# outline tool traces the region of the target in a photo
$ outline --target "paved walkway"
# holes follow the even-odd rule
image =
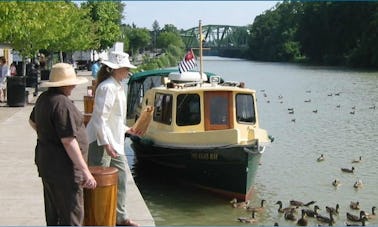
[[[36,142],[36,134],[33,129],[29,126],[28,121],[29,116],[36,98],[32,96],[30,91],[29,100],[30,103],[24,107],[8,107],[3,104],[0,105],[0,202],[0,226],[45,226],[44,213],[43,194],[41,181],[37,173],[36,167],[34,163],[34,149]],[[128,192],[127,196],[127,207],[130,217],[137,222],[144,226],[155,226],[155,223],[129,171],[128,176],[127,188]],[[87,87],[91,82],[87,84],[77,86],[70,97],[75,103],[78,108],[83,111],[84,107],[83,101],[83,97],[87,92]],[[90,73],[86,71],[79,71],[77,75],[86,77],[91,80]]]

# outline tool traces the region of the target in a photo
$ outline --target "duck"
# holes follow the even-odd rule
[[[251,213],[251,217],[239,217],[236,219],[242,223],[256,223],[257,221],[257,219],[255,217],[255,211],[252,211]]]
[[[291,200],[289,201],[291,206],[295,206],[297,207],[304,206],[308,206],[313,204],[317,202],[315,201],[311,201],[307,203],[304,203],[300,201],[295,200]]]
[[[336,187],[340,186],[341,185],[341,181],[337,179],[335,179],[332,183],[333,186]]]
[[[351,169],[345,168],[341,168],[341,171],[347,173],[354,173],[355,168],[353,166]]]
[[[238,202],[236,198],[232,199],[230,202],[232,205],[232,207],[237,208],[246,208],[249,204],[249,200],[247,200],[243,202]]]
[[[376,216],[375,211],[376,207],[374,206],[373,205],[371,214],[369,214],[365,212],[365,216],[369,219],[374,219]]]
[[[359,159],[352,160],[352,163],[360,163],[362,160],[362,156],[359,156]]]
[[[312,111],[314,112],[312,113],[318,113],[318,110],[316,109]]]
[[[325,159],[325,158],[324,154],[321,154],[317,159],[318,162],[324,161]]]
[[[293,207],[289,207],[283,208],[282,201],[278,201],[275,203],[279,205],[278,212],[281,213],[290,212],[288,211],[293,212],[297,209]]]
[[[286,211],[284,214],[284,218],[287,220],[294,221],[298,220],[297,219],[294,214],[294,210],[288,210],[290,211]]]
[[[333,215],[338,215],[339,213],[339,206],[340,208],[339,204],[336,204],[336,205],[335,209],[334,207],[326,206],[326,209],[328,213],[333,213]]]
[[[310,217],[314,217],[319,214],[318,213],[317,211],[320,209],[318,205],[315,205],[313,210],[309,209],[303,209],[307,216]]]
[[[362,180],[358,180],[354,183],[353,187],[356,189],[359,189],[363,187],[363,185]]]
[[[363,220],[363,218],[367,218],[365,217],[365,213],[364,211],[360,211],[360,215],[359,216],[352,214],[348,212],[346,214],[348,220],[351,221],[355,222],[359,222]]]
[[[262,199],[259,207],[255,207],[247,206],[246,208],[248,211],[261,212],[265,210],[265,209],[264,205],[265,201],[266,200]]]
[[[316,219],[321,222],[324,223],[329,223],[327,224],[332,225],[334,223],[333,214],[331,213],[329,213],[329,217],[323,216],[318,214],[317,216],[316,214]]]
[[[354,210],[359,210],[360,209],[360,205],[358,201],[355,202],[351,201],[350,204],[350,208]]]
[[[366,226],[366,222],[365,224],[366,220],[364,217],[361,221],[361,224],[353,223],[351,223],[345,222],[345,226]]]
[[[299,226],[306,226],[308,225],[308,221],[309,220],[305,219],[305,216],[306,214],[304,209],[302,209],[301,212],[301,217],[302,218],[298,219],[297,224]]]

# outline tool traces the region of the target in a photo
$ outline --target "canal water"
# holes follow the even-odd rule
[[[215,57],[204,57],[204,70],[214,72],[222,76],[225,80],[245,82],[247,87],[255,89],[257,93],[258,111],[261,127],[267,130],[275,139],[263,154],[256,178],[255,193],[250,203],[254,206],[259,206],[261,199],[266,200],[264,212],[256,214],[257,223],[252,225],[272,225],[276,222],[283,226],[295,225],[295,222],[285,220],[282,214],[277,212],[278,207],[275,203],[281,199],[284,206],[288,206],[291,199],[305,202],[314,201],[321,209],[318,213],[328,216],[324,207],[340,205],[339,215],[335,217],[336,225],[344,225],[347,221],[345,213],[349,212],[358,215],[359,211],[349,209],[350,201],[358,201],[362,209],[370,213],[372,206],[378,206],[378,107],[378,72],[354,70],[344,68],[309,66],[281,63],[266,63]],[[246,210],[231,207],[229,200],[183,185],[167,177],[165,173],[139,166],[131,149],[128,145],[127,150],[128,159],[136,182],[158,226],[177,225],[246,225],[237,221],[238,217],[251,215]],[[350,168],[354,166],[355,170],[353,174],[343,173],[340,168]],[[361,189],[354,189],[353,184],[360,179],[364,184]],[[342,184],[335,189],[331,182],[337,178]],[[366,223],[368,225],[378,225],[378,217]],[[314,219],[308,218],[310,226],[319,223]],[[362,155],[361,163],[351,164],[352,160],[360,158]],[[323,153],[325,161],[317,162],[317,158]],[[301,217],[298,211],[297,218]],[[294,113],[289,113],[291,108]]]

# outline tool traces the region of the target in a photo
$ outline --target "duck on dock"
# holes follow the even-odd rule
[[[261,212],[265,210],[265,209],[264,205],[265,201],[266,200],[262,199],[259,207],[257,207],[247,206],[246,208],[248,211]]]
[[[359,201],[353,202],[355,201],[351,201],[350,204],[350,208],[354,210],[359,210],[360,209],[360,205]]]
[[[237,202],[239,201],[235,198],[230,201],[230,202],[232,205],[232,207],[237,208],[246,208],[249,204],[250,201],[248,200],[240,202]]]
[[[347,173],[354,173],[355,168],[353,166],[351,169],[347,168],[341,168],[341,171]]]

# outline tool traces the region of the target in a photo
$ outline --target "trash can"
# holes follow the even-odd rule
[[[8,106],[13,107],[21,107],[25,106],[26,101],[25,96],[25,77],[17,76],[13,76],[11,77],[7,77],[7,102]]]
[[[118,175],[118,171],[116,168],[112,167],[90,166],[89,169],[92,174],[97,182],[97,187],[94,189],[84,189],[84,225],[89,226],[116,226],[116,217],[117,195]]]
[[[91,113],[93,112],[94,104],[94,96],[90,96],[86,95],[88,96],[84,96],[84,113]]]
[[[41,80],[49,80],[49,78],[50,70],[41,70]]]
[[[26,87],[33,87],[37,86],[38,82],[38,74],[37,72],[33,72],[26,76]]]

